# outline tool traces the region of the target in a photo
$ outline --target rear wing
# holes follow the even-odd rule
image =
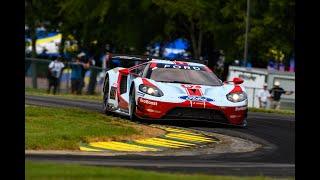
[[[148,56],[148,58],[156,60],[163,60],[176,61],[180,61],[191,62],[198,63],[206,65],[208,65],[208,60],[193,59],[177,58],[166,58],[162,57]]]
[[[118,54],[111,54],[111,58],[108,62],[108,63],[107,67],[111,69],[114,68],[119,67],[128,68],[147,62],[153,60],[157,60],[182,61],[198,63],[206,65],[208,64],[208,61],[206,60],[190,59],[178,58],[172,59],[160,57],[144,55],[136,55]]]
[[[111,69],[114,68],[118,67],[129,68],[140,64],[152,60],[147,57],[148,56],[135,55],[117,54],[111,54],[111,58],[107,63],[107,67]]]

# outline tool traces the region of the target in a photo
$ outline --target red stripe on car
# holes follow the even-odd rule
[[[206,66],[204,67],[205,71],[210,72],[214,72],[208,67]]]
[[[153,87],[157,87],[145,78],[142,78],[142,81],[144,85],[150,86]]]
[[[233,90],[229,92],[231,93],[239,93],[243,92],[242,88],[238,85],[234,85],[236,86],[232,89]]]
[[[150,63],[150,68],[153,68],[157,66],[157,63]]]
[[[189,93],[189,95],[200,96],[202,96],[202,93],[200,89],[188,88],[187,90]]]
[[[201,90],[201,86],[195,85],[186,85],[182,84],[181,87],[182,85],[183,89],[184,87],[188,95],[197,96],[202,96],[203,94]]]
[[[175,61],[173,62],[177,65],[181,65],[188,66],[188,63],[187,62]]]

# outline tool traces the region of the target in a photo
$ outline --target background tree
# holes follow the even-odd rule
[[[202,51],[202,47],[204,34],[211,32],[215,25],[216,19],[212,14],[217,11],[219,1],[197,0],[192,1],[184,0],[178,0],[174,1],[170,0],[154,0],[153,2],[163,9],[165,13],[169,18],[166,24],[165,30],[167,34],[174,34],[173,38],[176,36],[184,36],[191,41],[193,56],[198,59],[201,55]]]
[[[61,51],[62,53],[65,38],[70,35],[74,37],[80,49],[102,49],[107,44],[112,44],[118,53],[128,53],[141,54],[145,52],[146,46],[158,41],[163,44],[178,38],[186,38],[191,44],[191,50],[194,58],[205,57],[214,65],[218,59],[220,49],[224,52],[226,61],[230,63],[236,59],[243,59],[246,10],[246,0],[239,0],[161,0],[88,0],[50,0],[46,1],[36,0],[27,0],[26,5],[26,24],[29,28],[32,39],[33,52],[35,52],[35,28],[46,22],[46,26],[51,29],[56,29],[63,34]],[[249,41],[249,59],[254,66],[265,67],[269,58],[268,53],[271,48],[284,53],[284,61],[289,59],[294,50],[294,30],[295,4],[294,0],[257,0],[251,2]]]
[[[259,0],[257,1],[252,1],[251,6],[250,19],[250,28],[248,38],[249,52],[253,65],[260,66],[265,66],[268,59],[267,55],[270,48],[274,48],[283,51],[288,60],[293,51],[294,37],[294,10],[295,2],[292,0],[271,0],[267,1]],[[227,52],[227,60],[232,60],[238,57],[242,58],[243,56],[245,23],[246,1],[228,0],[221,11],[225,20],[229,21],[228,26],[226,24],[223,28],[231,34],[233,44],[229,44]],[[224,38],[228,36],[220,36]]]

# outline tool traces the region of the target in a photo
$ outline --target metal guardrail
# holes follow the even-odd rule
[[[25,57],[25,67],[26,87],[30,86],[36,89],[43,89],[48,87],[47,83],[48,83],[46,78],[48,70],[48,66],[52,60],[46,59],[35,58],[31,58]],[[151,60],[148,56],[129,55],[121,54],[112,54],[111,60],[123,61],[136,62],[134,63],[124,63],[120,65],[123,67],[135,65]],[[89,82],[94,84],[93,86],[98,93],[103,88],[96,87],[96,83],[95,79],[100,78],[99,83],[101,80],[101,74],[110,69],[115,65],[111,63],[109,68],[105,68],[94,66],[90,66],[86,71],[90,72]],[[71,82],[70,77],[70,73],[71,65],[75,63],[71,61],[66,61],[62,63],[64,63],[65,67],[62,73],[61,80],[60,78],[61,85],[58,90],[59,91],[61,89],[67,92],[70,92],[70,84]]]
[[[251,107],[258,107],[259,103],[258,97],[257,97],[259,90],[263,89],[264,88],[259,88],[245,87],[246,90],[248,95],[248,106]],[[289,109],[294,110],[295,108],[295,100],[294,98],[286,97],[282,97],[280,101],[281,105],[280,108],[283,109]],[[269,99],[268,101],[268,106],[272,105],[271,104],[271,102]],[[295,96],[293,95],[295,94],[291,95],[289,96]]]
[[[25,71],[26,83],[26,87],[30,86],[35,89],[46,89],[48,85],[47,84],[47,78],[46,78],[48,70],[48,66],[52,60],[33,58],[25,58]],[[66,62],[62,62],[66,65],[62,73],[62,75],[60,79],[63,87],[61,88],[65,91],[68,92],[70,91],[71,83],[70,76],[71,78],[71,65],[75,63],[73,62],[68,61]],[[97,74],[101,72],[103,72],[109,70],[108,68],[103,68],[95,66],[90,66],[88,70],[86,71],[90,71],[95,77],[90,76],[90,78],[96,78]],[[61,89],[60,87],[59,90]]]

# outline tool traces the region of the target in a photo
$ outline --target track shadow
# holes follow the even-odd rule
[[[161,125],[175,126],[188,128],[190,127],[194,127],[211,128],[241,128],[243,127],[228,125],[229,124],[224,124],[213,122],[208,121],[192,120],[150,120],[146,119],[148,120],[140,120],[135,122],[140,123],[148,125],[152,124]]]
[[[162,119],[164,120],[145,119],[139,119],[141,120],[133,121],[133,122],[146,125],[152,125],[150,124],[157,125],[162,125],[175,126],[188,128],[190,127],[215,128],[219,128],[238,129],[243,129],[244,127],[226,124],[219,123],[211,121],[195,120],[168,120]],[[109,115],[111,115],[115,117],[118,117],[131,121],[129,117],[115,113],[113,113]]]

